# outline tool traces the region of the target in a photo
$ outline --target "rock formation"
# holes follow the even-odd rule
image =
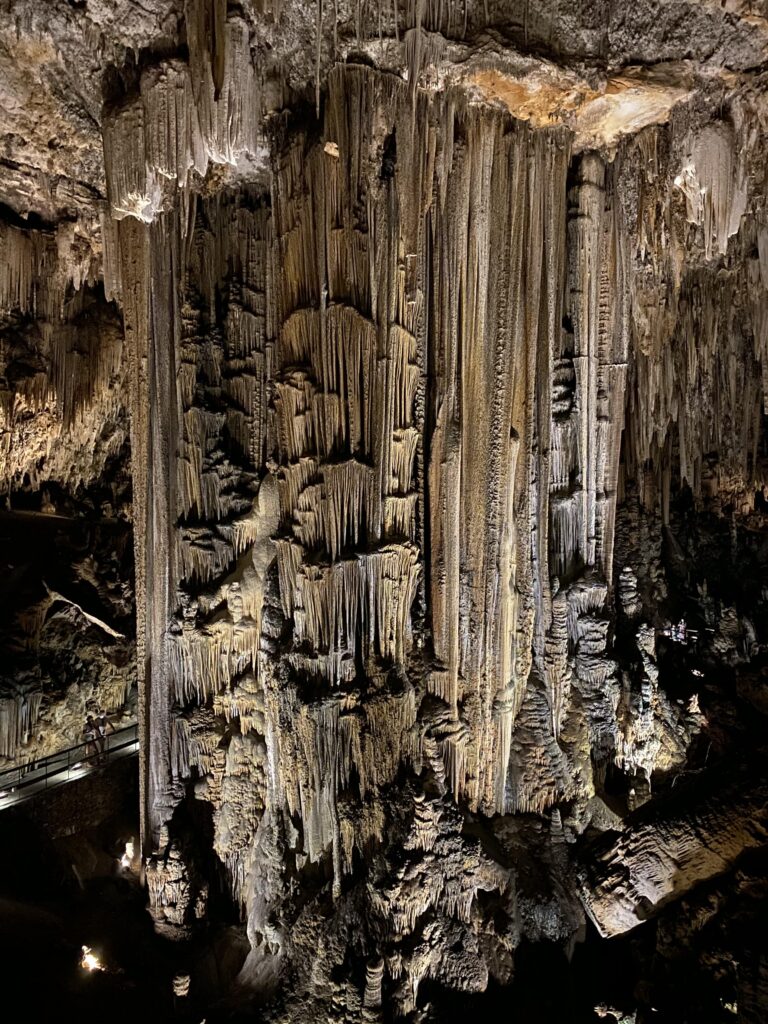
[[[0,682],[0,756],[24,760],[72,740],[73,720],[94,702],[130,712],[135,670],[140,731],[141,827],[149,903],[157,928],[183,942],[215,917],[212,893],[224,888],[251,946],[231,998],[273,1020],[438,1020],[454,993],[484,994],[512,984],[519,949],[549,942],[572,954],[589,917],[603,936],[619,935],[660,911],[656,962],[673,963],[668,931],[694,934],[676,898],[718,884],[718,920],[735,922],[761,894],[758,871],[732,901],[721,877],[766,844],[760,722],[765,713],[768,348],[768,183],[766,176],[768,5],[761,0],[606,0],[333,1],[121,0],[6,0],[0,6],[0,165],[0,483],[15,530],[25,515],[26,539],[52,511],[87,533],[50,580],[34,565],[35,589],[6,587],[8,644],[18,653]],[[757,1021],[766,990],[764,946],[753,943],[729,983]],[[650,1020],[648,987],[615,1013]],[[52,671],[46,643],[80,666]],[[51,610],[75,629],[57,637]],[[121,523],[132,523],[132,557]]]

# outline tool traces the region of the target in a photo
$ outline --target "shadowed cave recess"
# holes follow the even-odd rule
[[[21,781],[82,740],[85,716],[104,710],[117,734],[138,724],[138,757],[90,759],[76,778],[14,804],[22,787],[0,784],[0,978],[18,1004],[8,1021],[61,1020],[63,1011],[106,1020],[374,1024],[486,1020],[689,1024],[768,1021],[768,576],[768,0],[0,0],[0,771]]]

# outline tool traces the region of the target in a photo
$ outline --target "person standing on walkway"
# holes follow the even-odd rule
[[[99,709],[96,720],[97,734],[97,742],[103,759],[106,753],[106,736],[115,731],[111,722],[110,722],[104,709]]]
[[[85,758],[86,762],[92,760],[94,756],[98,757],[99,749],[97,741],[98,733],[97,725],[92,716],[88,714],[83,731],[83,736],[85,743]]]

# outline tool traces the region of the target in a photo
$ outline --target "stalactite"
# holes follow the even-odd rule
[[[567,151],[565,138],[528,135],[524,128],[503,136],[495,123],[475,124],[468,113],[464,130],[471,145],[454,158],[448,195],[462,198],[463,208],[448,204],[443,214],[446,224],[444,294],[434,315],[439,327],[437,358],[445,368],[446,392],[439,399],[431,469],[433,618],[436,651],[454,681],[448,692],[454,706],[476,692],[482,709],[469,726],[477,738],[476,764],[467,764],[467,774],[477,780],[468,794],[472,802],[487,807],[503,805],[505,765],[498,762],[496,753],[508,750],[508,732],[522,700],[526,678],[522,649],[532,645],[528,608],[538,592],[542,615],[548,599],[547,560],[535,571],[529,562],[531,515],[526,504],[531,480],[547,481],[547,466],[534,455],[534,438],[549,415],[549,364],[559,349],[557,268],[562,265],[563,195]],[[494,740],[493,706],[510,685],[502,729]],[[459,572],[461,564],[469,564],[478,581],[464,597]],[[516,201],[503,212],[493,205],[496,196],[504,196],[513,181]],[[499,340],[496,352],[477,342],[491,326]],[[523,289],[534,315],[525,319],[517,314]],[[473,439],[457,445],[455,423]],[[471,220],[475,227],[473,237],[466,229]],[[540,497],[546,510],[547,487]]]
[[[24,230],[11,224],[0,223],[0,309],[7,310],[18,309],[21,313],[33,312],[42,317],[48,318],[59,315],[65,281],[58,265],[58,254],[53,234],[36,230]]]
[[[208,0],[188,0],[185,6],[190,56],[188,65],[177,61],[166,61],[143,71],[139,96],[107,113],[103,135],[108,196],[114,219],[130,216],[149,223],[173,201],[172,193],[177,185],[184,197],[192,174],[205,176],[209,162],[233,165],[258,153],[257,128],[260,116],[260,94],[251,58],[248,25],[236,14],[227,19],[221,1],[215,0],[215,14],[211,19]]]
[[[742,168],[738,166],[735,150],[735,138],[731,126],[723,122],[707,124],[691,141],[688,161],[675,180],[675,185],[683,191],[686,199],[688,221],[702,227],[705,257],[709,260],[716,254],[726,254],[729,237],[738,231],[740,219],[745,210],[747,197]]]
[[[568,702],[570,686],[569,667],[567,663],[568,647],[568,615],[569,605],[567,595],[560,591],[552,601],[552,625],[545,641],[545,662],[549,701],[551,710],[553,735],[557,738],[560,732]]]
[[[126,434],[123,388],[126,368],[119,325],[101,305],[93,268],[94,252],[75,237],[74,225],[62,224],[54,230],[1,222],[0,227],[0,311],[8,324],[17,326],[0,339],[0,371],[4,376],[0,407],[0,485],[5,494],[27,483],[37,487],[54,478],[73,492],[96,479],[109,459],[120,453]],[[35,320],[36,328],[31,331],[22,326]]]
[[[260,115],[260,102],[255,71],[251,60],[248,24],[236,15],[225,19],[226,5],[220,0],[186,0],[185,8],[190,55],[190,69],[203,144],[210,159],[218,163],[235,164],[240,155],[246,153],[255,154],[257,150],[256,134]],[[216,11],[212,21],[216,31],[211,32],[210,6]]]
[[[39,718],[43,696],[41,692],[34,692],[10,698],[0,698],[0,757],[7,758],[17,758],[21,744],[26,743]]]
[[[754,457],[755,433],[763,397],[759,379],[753,368],[753,352],[740,323],[734,284],[727,278],[713,283],[705,270],[691,276],[681,292],[676,329],[671,341],[656,358],[637,353],[633,370],[632,468],[650,460],[660,462],[671,434],[677,426],[680,481],[685,480],[697,495],[700,491],[702,458],[709,452],[718,451],[720,488],[728,489],[730,480],[742,480],[748,490],[757,470]]]

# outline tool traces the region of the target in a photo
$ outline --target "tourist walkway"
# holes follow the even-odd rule
[[[94,756],[88,758],[85,742],[27,764],[0,771],[0,812],[51,789],[84,777],[119,759],[136,755],[139,747],[137,725],[133,724],[109,734],[106,738],[104,756],[98,764]]]

